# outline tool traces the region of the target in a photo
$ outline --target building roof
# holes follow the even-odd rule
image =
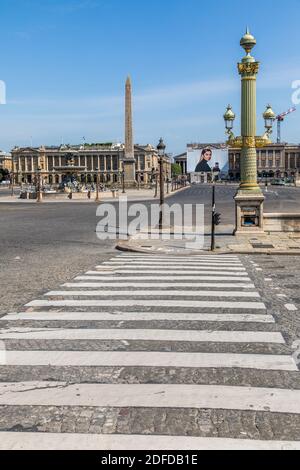
[[[34,152],[38,153],[43,152],[62,152],[67,153],[71,152],[78,153],[76,152],[97,151],[123,151],[125,147],[123,143],[94,143],[88,144],[87,142],[86,144],[74,145],[69,145],[51,146],[29,147],[15,147],[12,151],[13,153],[20,152]],[[156,153],[156,148],[149,144],[145,145],[138,145],[140,144],[134,146],[135,150],[139,151]]]

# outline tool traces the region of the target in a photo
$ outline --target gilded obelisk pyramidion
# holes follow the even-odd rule
[[[136,181],[135,174],[135,162],[134,151],[133,128],[133,124],[132,101],[132,86],[130,77],[128,77],[126,81],[125,92],[125,143],[124,168],[124,172],[125,184],[127,187],[134,186]]]

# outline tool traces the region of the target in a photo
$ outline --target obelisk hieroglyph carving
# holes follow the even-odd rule
[[[132,101],[132,84],[129,76],[126,81],[125,92],[125,151],[123,163],[124,165],[124,171],[125,185],[128,187],[135,185],[135,160],[134,151],[133,128],[133,124]]]

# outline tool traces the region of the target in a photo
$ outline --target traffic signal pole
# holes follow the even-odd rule
[[[216,188],[215,184],[213,184],[212,199],[212,220],[211,239],[211,251],[215,251],[215,227],[221,224],[221,214],[217,213],[216,210]]]
[[[211,251],[215,251],[215,208],[216,210],[215,203],[215,184],[213,184],[212,199],[212,221],[211,240]]]

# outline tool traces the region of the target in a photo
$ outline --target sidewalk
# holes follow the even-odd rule
[[[143,188],[139,190],[137,189],[127,189],[125,194],[123,194],[121,189],[118,193],[116,197],[114,198],[111,191],[103,192],[105,193],[99,192],[99,203],[104,202],[117,202],[120,196],[124,196],[128,198],[128,201],[150,201],[154,199],[155,189],[145,189]],[[78,203],[95,203],[96,194],[92,192],[91,199],[88,199],[87,194],[83,193],[82,197],[78,197],[78,194],[74,193],[72,201],[68,197],[68,193],[57,196],[51,197],[43,197],[43,203],[63,203],[67,202],[71,204]],[[1,196],[0,192],[0,203],[9,203],[32,204],[36,204],[36,200],[19,199],[18,196]],[[177,193],[186,189],[190,186],[183,188],[173,192],[167,193],[167,184],[165,190],[165,197],[166,199]],[[159,200],[159,191],[156,199]]]
[[[214,253],[225,254],[233,253],[238,254],[260,254],[293,255],[300,255],[300,233],[277,233],[261,235],[255,235],[251,238],[242,236],[233,236],[233,225],[228,225],[218,228],[216,235],[216,249]],[[133,252],[170,254],[186,256],[187,255],[203,253],[212,254],[210,247],[211,242],[210,227],[205,227],[204,246],[202,250],[196,249],[192,249],[186,245],[190,242],[186,237],[179,241],[175,239],[174,234],[180,235],[181,230],[177,229],[173,230],[169,240],[162,240],[163,236],[169,233],[165,229],[162,237],[157,230],[153,231],[153,236],[160,239],[151,239],[151,236],[144,232],[138,234],[132,237],[127,241],[119,241],[117,247],[120,251],[129,251]],[[190,232],[195,234],[194,230]]]

